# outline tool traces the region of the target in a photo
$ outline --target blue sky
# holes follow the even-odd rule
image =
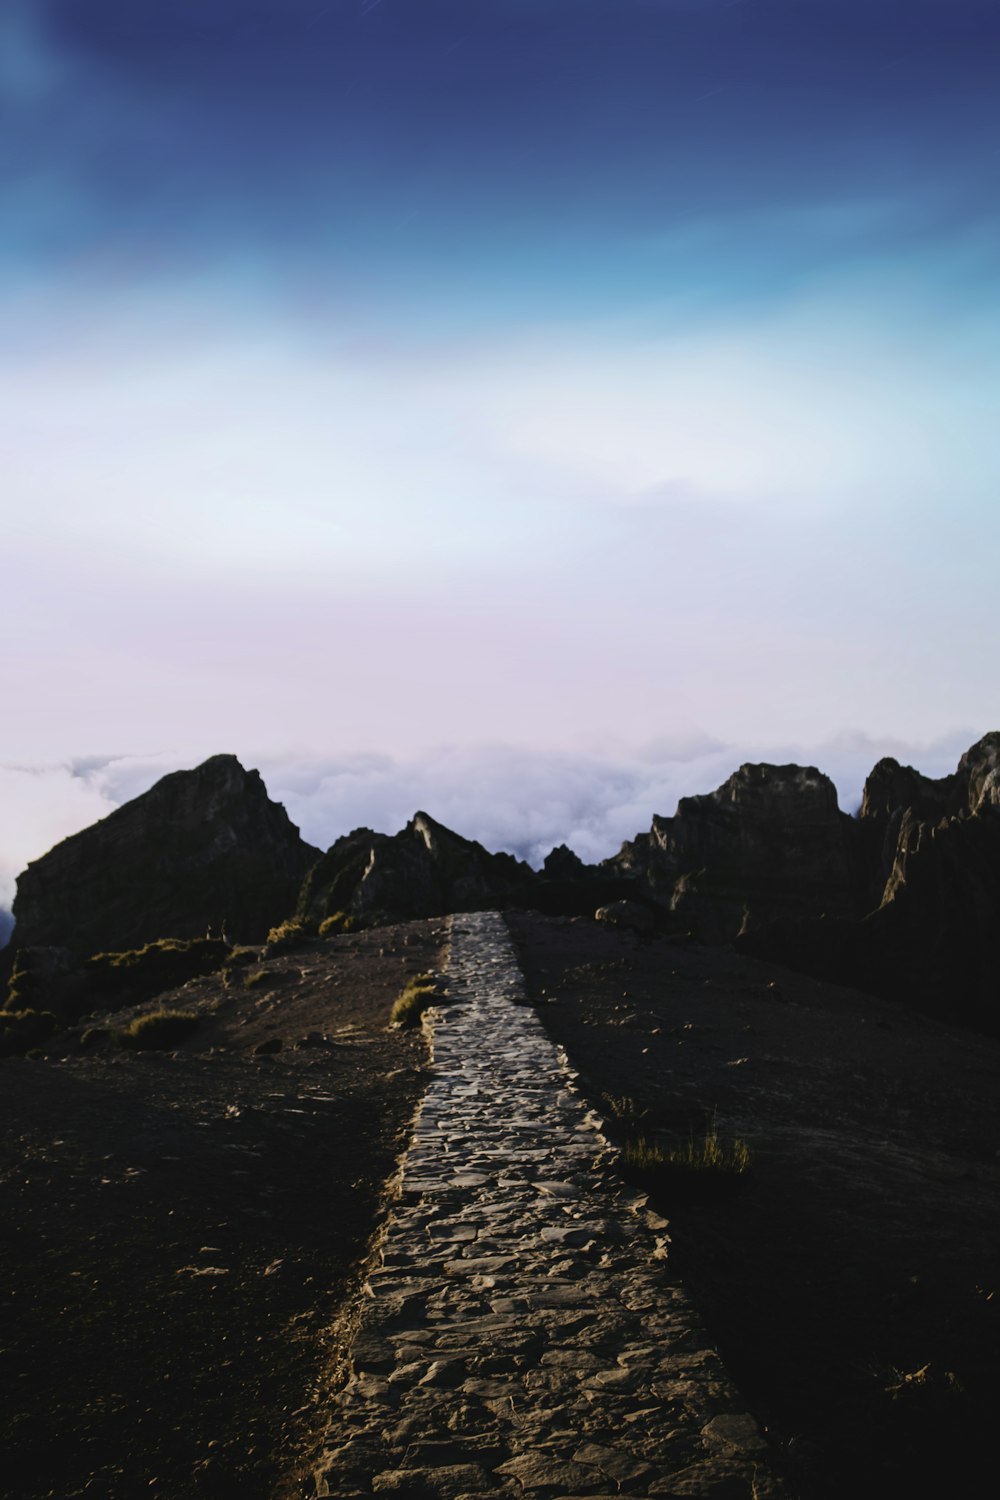
[[[8,190],[19,209],[8,266],[161,291],[178,277],[227,279],[233,300],[271,299],[290,318],[303,291],[331,314],[345,295],[358,300],[360,317],[463,329],[523,318],[634,313],[665,318],[786,299],[813,278],[896,268],[902,255],[925,292],[964,304],[995,277],[998,21],[992,4],[917,0],[743,0],[739,3],[649,3],[645,0],[460,0],[221,3],[217,0],[12,2],[4,19],[6,101],[15,129],[4,133]]]
[[[477,755],[519,770],[489,783],[510,816],[596,844],[624,835],[642,797],[618,799],[619,819],[565,810],[543,776],[526,807],[524,761],[637,769],[655,744],[723,746],[731,762],[779,753],[828,761],[849,801],[859,778],[832,746],[897,747],[927,767],[996,723],[997,425],[1000,372],[1000,14],[973,0],[448,0],[8,0],[0,20],[0,427],[7,471],[1,502],[7,628],[0,687],[11,712],[1,748],[0,857],[10,869],[95,813],[71,768],[85,757],[167,767],[230,748],[298,788],[297,768],[386,756],[416,793],[420,759],[448,765],[467,832],[498,831],[475,797]],[[320,842],[353,823],[349,798],[310,807],[300,790],[305,831]],[[719,768],[697,758],[653,795],[696,790]]]

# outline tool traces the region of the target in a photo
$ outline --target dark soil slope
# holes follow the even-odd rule
[[[752,1170],[739,1180],[703,1172],[695,1185],[662,1175],[656,1197],[671,1226],[675,1256],[731,1368],[805,1496],[824,1497],[978,1493],[974,1478],[989,1462],[1000,1380],[996,1357],[1000,1327],[1000,1046],[874,999],[716,950],[638,939],[598,923],[509,918],[541,1017],[582,1072],[588,1089],[621,1140],[640,1135],[665,1146],[701,1140],[714,1121],[723,1140],[744,1140],[752,1150]]]
[[[386,1031],[391,1005],[410,975],[439,966],[441,925],[414,924],[320,942],[231,972],[226,989],[217,977],[199,979],[142,1010],[178,1004],[201,1020],[178,1053],[113,1050],[107,1041],[80,1055],[0,1062],[0,1297],[3,1479],[4,1500],[126,1500],[145,1494],[263,1500],[300,1492],[294,1472],[323,1424],[323,1398],[342,1355],[341,1305],[365,1251],[422,1085],[423,1046],[418,1034]],[[127,1012],[108,1017],[107,1026],[125,1026]]]

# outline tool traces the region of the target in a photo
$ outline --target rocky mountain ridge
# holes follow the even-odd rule
[[[993,1030],[1000,1024],[997,957],[1000,907],[1000,732],[992,732],[963,755],[954,773],[936,780],[887,758],[872,769],[857,818],[840,811],[833,782],[815,767],[744,764],[712,793],[682,798],[673,817],[654,816],[651,827],[598,865],[587,866],[565,845],[553,850],[538,872],[508,853],[493,853],[420,812],[395,836],[357,828],[323,852],[305,843],[255,771],[247,772],[233,756],[216,756],[195,770],[173,773],[144,794],[33,862],[19,879],[8,965],[18,950],[60,948],[80,960],[101,949],[127,949],[161,938],[227,936],[231,941],[261,942],[271,927],[287,919],[308,932],[332,917],[357,927],[494,907],[589,915],[606,903],[629,899],[645,912],[643,928],[711,944],[737,944],[746,952]]]

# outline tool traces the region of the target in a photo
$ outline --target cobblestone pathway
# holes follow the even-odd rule
[[[761,1458],[764,1446],[687,1299],[666,1268],[665,1223],[644,1207],[644,1198],[616,1180],[597,1118],[571,1089],[573,1075],[522,998],[520,973],[502,917],[487,913],[452,918],[448,1005],[433,1017],[433,1072],[406,1160],[401,1193],[385,1233],[381,1265],[372,1273],[353,1353],[353,1375],[338,1397],[316,1483],[321,1496],[558,1497],[628,1494],[741,1500],[778,1495]]]

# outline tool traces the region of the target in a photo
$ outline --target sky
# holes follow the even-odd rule
[[[1000,14],[992,0],[142,0],[5,0],[0,10],[0,609],[0,908],[25,862],[170,770],[225,750],[256,766],[315,844],[365,822],[392,830],[420,805],[465,833],[535,857],[561,839],[598,858],[688,793],[709,790],[744,760],[798,760],[827,769],[851,809],[870,764],[887,752],[938,775],[998,721],[994,594],[1000,554],[1000,224]]]

